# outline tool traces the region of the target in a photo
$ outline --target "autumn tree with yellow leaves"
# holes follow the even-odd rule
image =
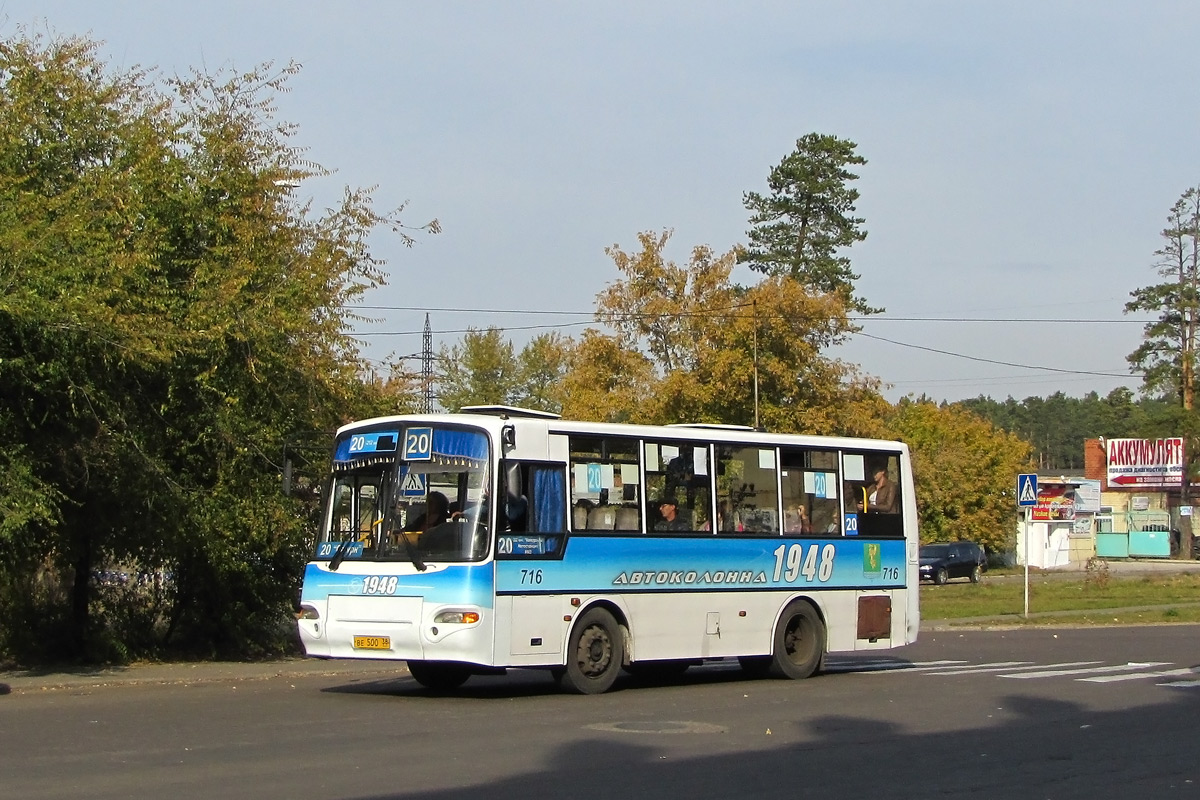
[[[572,360],[563,388],[573,388],[564,399],[563,414],[577,418],[618,419],[644,423],[701,422],[751,425],[782,432],[861,435],[879,434],[887,404],[878,394],[878,384],[851,365],[825,355],[827,349],[843,341],[853,329],[843,297],[832,293],[814,294],[787,276],[773,276],[747,288],[731,281],[737,258],[736,250],[720,254],[705,245],[692,248],[687,264],[677,264],[664,254],[672,233],[641,232],[636,251],[628,252],[615,245],[606,250],[621,277],[598,295],[596,316],[612,333],[591,332]]]

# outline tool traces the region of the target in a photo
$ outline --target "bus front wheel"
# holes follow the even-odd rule
[[[824,624],[815,608],[806,601],[796,600],[786,607],[777,625],[770,667],[771,674],[777,677],[795,679],[807,678],[817,672],[823,660],[826,642],[826,632]]]
[[[443,662],[409,661],[407,665],[410,673],[415,680],[424,687],[436,691],[448,691],[459,688],[467,681],[471,674],[470,670],[464,666]]]
[[[566,687],[582,694],[597,694],[607,691],[613,684],[621,668],[623,660],[623,639],[621,629],[611,613],[602,608],[593,608],[582,615],[577,621],[570,638],[565,676]]]

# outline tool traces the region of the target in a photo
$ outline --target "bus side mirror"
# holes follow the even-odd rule
[[[527,510],[527,501],[523,493],[522,474],[520,463],[510,463],[505,466],[505,513],[509,524],[514,523],[524,518]]]

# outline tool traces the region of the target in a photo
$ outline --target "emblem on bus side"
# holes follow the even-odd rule
[[[881,574],[882,570],[881,544],[877,542],[865,542],[863,549],[863,571],[865,575]]]

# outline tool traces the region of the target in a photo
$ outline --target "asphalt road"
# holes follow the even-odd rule
[[[305,662],[252,669],[247,665],[176,666],[119,678],[97,675],[13,685],[0,704],[0,796],[17,798],[109,797],[238,798],[640,798],[777,797],[872,798],[960,797],[1081,798],[1199,797],[1200,625],[1091,629],[926,632],[913,647],[870,655],[831,657],[826,673],[806,681],[747,680],[732,663],[706,665],[667,685],[649,686],[622,678],[612,693],[588,698],[562,694],[545,673],[527,672],[472,680],[454,695],[437,696],[387,665]]]

